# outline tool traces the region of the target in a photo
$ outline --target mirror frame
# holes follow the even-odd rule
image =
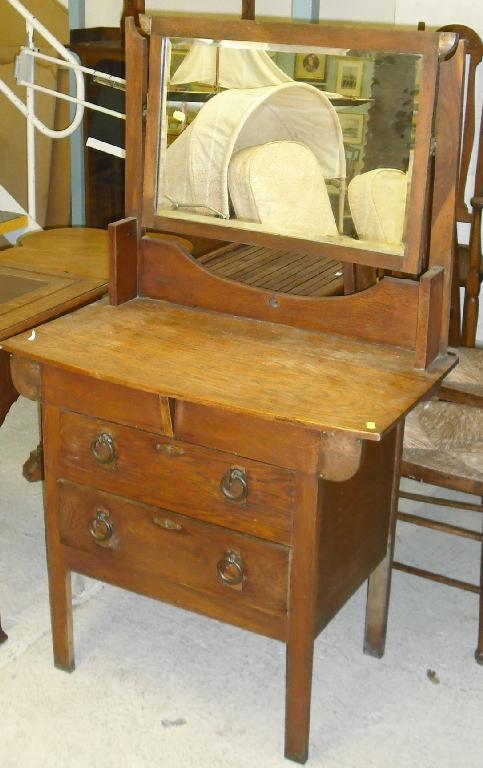
[[[242,20],[214,20],[208,17],[160,17],[144,17],[150,33],[150,76],[147,109],[142,226],[152,230],[170,232],[188,237],[192,235],[216,240],[242,243],[324,256],[344,262],[360,264],[416,275],[422,271],[426,254],[430,221],[430,203],[431,157],[433,153],[433,127],[440,56],[443,36],[435,32],[390,28],[371,28],[347,25],[341,26],[287,23],[264,23]],[[402,255],[385,250],[372,250],[365,247],[322,242],[281,234],[274,234],[237,227],[236,222],[220,224],[163,216],[157,212],[159,164],[162,131],[167,129],[162,118],[163,109],[161,87],[169,63],[165,38],[201,38],[334,48],[351,48],[371,52],[417,54],[422,57],[418,115],[410,190],[406,214],[407,220],[406,238]]]

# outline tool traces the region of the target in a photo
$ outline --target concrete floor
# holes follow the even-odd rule
[[[77,670],[71,675],[56,670],[52,664],[43,536],[41,485],[28,485],[20,475],[21,464],[36,443],[36,406],[22,399],[15,405],[0,432],[0,610],[9,641],[0,647],[0,768],[219,768],[279,768],[290,765],[283,758],[284,647],[280,644],[126,592],[76,577],[75,637]],[[316,641],[309,766],[331,768],[483,768],[483,670],[473,659],[477,627],[477,596],[395,572],[386,655],[379,661],[362,655],[365,591],[362,587]],[[478,544],[399,525],[398,544],[399,555],[478,581]],[[439,682],[427,676],[433,669]],[[478,527],[477,515],[468,520]],[[430,556],[423,550],[431,545]]]

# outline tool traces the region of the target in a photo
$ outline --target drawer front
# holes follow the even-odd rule
[[[172,510],[209,522],[285,544],[290,542],[294,501],[294,476],[293,472],[221,452],[195,446],[140,430],[94,419],[70,412],[63,412],[61,416],[61,443],[59,460],[62,476],[68,479]]]
[[[117,575],[127,572],[134,572],[151,580],[156,579],[213,596],[222,602],[227,600],[232,606],[248,606],[273,614],[285,614],[287,609],[287,588],[290,550],[283,546],[262,541],[215,526],[196,521],[188,517],[65,481],[59,480],[60,502],[58,516],[59,539],[62,547],[87,554],[88,575],[95,577],[108,572],[110,581],[117,583]]]

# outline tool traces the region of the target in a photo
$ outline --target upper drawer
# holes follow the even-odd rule
[[[99,488],[170,509],[200,519],[281,543],[290,543],[295,490],[294,473],[289,471],[225,453],[195,446],[140,430],[94,419],[70,412],[62,412],[61,417],[61,441],[59,459],[61,473],[65,478],[93,485]]]

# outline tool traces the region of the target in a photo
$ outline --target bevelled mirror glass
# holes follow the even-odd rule
[[[421,62],[420,55],[241,42],[172,38],[164,43],[165,74],[163,88],[156,213],[163,217],[224,226],[235,225],[238,229],[374,250],[399,256],[403,255],[418,103]]]

